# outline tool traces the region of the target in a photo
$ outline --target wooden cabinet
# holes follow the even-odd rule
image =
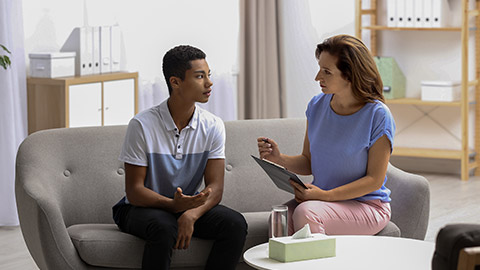
[[[39,130],[55,128],[112,125],[121,125],[128,124],[129,120],[138,112],[138,73],[113,73],[76,77],[54,78],[27,78],[28,106],[28,128],[29,134]]]
[[[377,24],[377,0],[370,0],[370,8],[366,9],[362,9],[362,0],[356,0],[356,20],[355,24],[356,36],[361,39],[363,30],[369,30],[370,48],[373,55],[377,57],[377,31],[438,31],[438,34],[454,31],[459,33],[458,41],[461,45],[461,54],[458,56],[461,60],[461,97],[460,101],[452,102],[437,102],[423,101],[419,99],[408,98],[387,100],[386,103],[391,104],[425,106],[451,106],[456,107],[460,110],[461,120],[461,150],[419,148],[395,147],[392,155],[431,158],[456,159],[461,161],[461,180],[468,180],[470,171],[479,167],[480,163],[479,153],[480,149],[480,108],[478,105],[480,101],[480,91],[479,87],[480,67],[479,63],[480,49],[480,20],[479,16],[480,12],[480,0],[471,0],[475,9],[469,9],[469,0],[461,0],[462,23],[460,27],[424,28],[411,28],[389,27]],[[470,31],[475,32],[475,47],[469,51],[474,53],[476,57],[475,65],[476,69],[474,80],[469,80],[468,62],[469,46],[469,41],[468,39]],[[475,119],[474,132],[475,142],[469,144],[468,136],[469,124],[469,109],[474,105],[475,113]],[[369,16],[370,20],[370,25],[362,26],[363,16]],[[470,88],[474,88],[474,94],[469,97],[468,93]],[[473,18],[474,27],[469,28],[469,21]],[[474,174],[479,175],[480,171],[477,169]],[[401,117],[401,115],[394,115],[394,117]]]
[[[110,81],[104,83],[104,89],[103,93],[104,99],[104,125],[117,125],[128,124],[128,122],[132,117],[136,113],[134,105],[131,101],[134,100],[134,93],[130,90],[134,88],[134,80],[119,80],[117,81]],[[125,124],[125,119],[128,119],[126,123]]]
[[[65,127],[73,127],[96,126],[102,125],[102,87],[101,83],[90,83],[84,84],[72,85],[68,87],[68,113],[66,117],[68,121],[66,121]]]

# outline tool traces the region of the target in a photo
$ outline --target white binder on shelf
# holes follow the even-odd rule
[[[111,27],[109,26],[101,26],[100,29],[100,73],[108,73],[112,71],[111,64]]]
[[[121,34],[120,27],[118,26],[112,26],[111,29],[111,71],[114,72],[120,71],[121,59]]]
[[[76,52],[75,63],[75,75],[78,76],[88,75],[92,74],[93,68],[93,43],[92,38],[93,36],[92,31],[92,27],[78,27],[73,29],[73,30],[60,50],[62,52]]]
[[[414,4],[415,0],[405,0],[405,26],[408,27],[415,27],[415,23]]]
[[[405,5],[405,0],[397,0],[396,3],[397,24],[397,27],[405,27],[406,25],[406,18],[405,14],[406,10]]]
[[[424,21],[423,9],[424,3],[423,5],[423,0],[415,0],[414,3],[414,18],[415,16],[414,22],[414,26],[418,28],[424,27],[423,26],[423,19]]]
[[[445,27],[449,25],[449,13],[450,9],[447,0],[432,0],[432,27]]]
[[[95,74],[99,74],[100,72],[100,27],[93,27],[92,32],[93,38],[92,36],[93,44],[93,66],[92,73]]]
[[[432,18],[433,13],[432,8],[432,4],[433,0],[423,0],[423,15],[424,19],[423,22],[423,27],[430,28],[432,27],[432,22],[433,16]]]
[[[387,26],[390,27],[397,27],[397,23],[396,6],[396,1],[399,1],[397,0],[387,0]]]

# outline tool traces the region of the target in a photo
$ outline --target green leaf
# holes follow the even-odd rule
[[[1,44],[0,43],[0,47],[8,53],[11,54],[11,53],[6,47]]]
[[[5,69],[6,69],[11,65],[11,61],[10,61],[9,57],[0,55],[0,66],[4,68]]]
[[[10,58],[8,56],[4,55],[4,57],[3,57],[7,65],[8,66],[12,65],[11,64]]]
[[[3,57],[0,56],[0,66],[2,66],[6,71],[7,67],[7,66],[3,58]]]

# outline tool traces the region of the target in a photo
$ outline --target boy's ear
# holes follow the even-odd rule
[[[180,80],[181,82],[180,78],[173,76],[172,75],[169,79],[169,82],[173,89],[174,88],[178,88],[179,86]]]

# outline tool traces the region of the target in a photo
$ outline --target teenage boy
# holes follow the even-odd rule
[[[205,59],[206,55],[200,50],[191,46],[177,46],[166,53],[163,59],[163,72],[168,86],[170,97],[159,105],[137,114],[129,123],[122,151],[119,159],[125,163],[126,176],[125,180],[126,196],[113,207],[114,220],[122,231],[135,235],[146,240],[141,269],[169,269],[171,260],[172,249],[188,249],[192,236],[207,239],[213,239],[214,243],[207,261],[206,269],[234,269],[241,255],[247,232],[247,224],[242,215],[235,211],[219,204],[222,197],[224,182],[224,152],[225,132],[224,125],[221,119],[195,105],[197,101],[203,103],[208,102],[211,92],[210,69]],[[205,188],[197,193],[203,177]]]

